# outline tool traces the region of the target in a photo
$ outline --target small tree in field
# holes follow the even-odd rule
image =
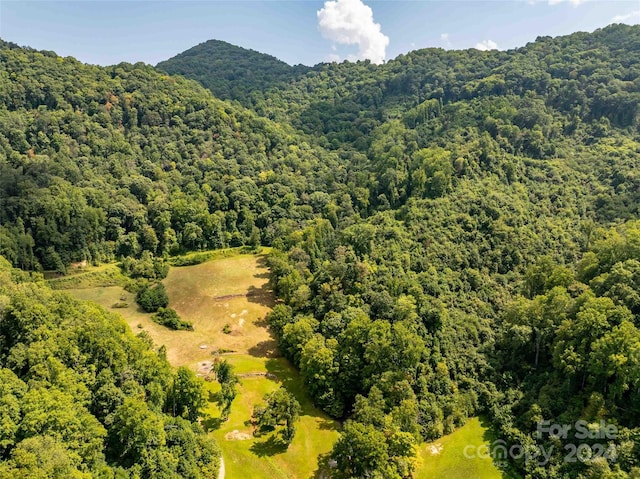
[[[145,312],[157,312],[159,308],[166,308],[169,302],[167,294],[163,284],[161,282],[154,285],[145,287],[139,291],[136,297],[137,302]]]
[[[281,436],[284,443],[288,445],[291,443],[295,435],[295,423],[299,420],[299,416],[301,412],[301,406],[294,396],[284,389],[281,388],[264,396],[266,404],[258,407],[254,410],[253,418],[256,423],[256,434],[260,435],[274,430],[279,426],[284,426],[281,432]]]
[[[237,376],[233,372],[233,366],[229,364],[226,360],[222,360],[221,362],[215,363],[214,368],[218,381],[221,385],[221,390],[218,396],[218,403],[221,408],[221,419],[225,421],[228,419],[230,412],[231,405],[236,396],[237,392],[235,387],[239,380]]]

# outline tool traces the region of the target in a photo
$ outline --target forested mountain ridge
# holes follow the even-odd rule
[[[209,92],[190,81],[161,74],[148,66],[123,64],[106,68],[84,65],[73,59],[27,49],[2,48],[0,56],[0,254],[24,269],[64,270],[73,260],[107,261],[116,256],[138,256],[144,250],[160,255],[187,249],[213,248],[270,242],[294,229],[296,223],[313,218],[330,199],[323,197],[312,206],[299,200],[319,190],[330,194],[335,188],[346,189],[332,178],[343,170],[336,155],[311,147],[290,128],[263,119],[250,112],[214,99]]]
[[[275,85],[288,83],[306,72],[310,69],[302,65],[293,67],[269,55],[246,49],[218,40],[208,40],[156,65],[157,68],[170,74],[181,75],[198,81],[204,86],[213,92],[216,97],[226,100],[237,100],[244,104],[244,99],[254,91],[264,91]]]
[[[536,110],[535,99],[525,98],[525,93],[534,94],[551,110],[556,110],[572,119],[595,119],[606,118],[617,126],[630,126],[637,114],[637,85],[633,81],[637,77],[639,41],[637,26],[613,25],[590,33],[578,33],[556,38],[542,37],[524,47],[513,50],[481,52],[475,49],[450,51],[434,48],[413,51],[378,66],[368,62],[319,64],[289,85],[276,84],[268,93],[246,88],[244,103],[253,102],[255,109],[266,115],[286,114],[294,125],[308,132],[338,139],[341,146],[346,140],[360,149],[369,145],[367,138],[375,126],[388,119],[405,115],[412,127],[439,113],[442,106],[461,101],[502,97],[512,101],[515,96],[527,100],[521,107]],[[184,57],[181,74],[201,81],[203,76],[189,74],[189,68],[198,66]],[[524,133],[539,117],[523,117],[516,124]],[[210,71],[204,82],[212,81],[226,71],[222,68]],[[529,153],[539,156],[546,152],[530,149]]]
[[[335,477],[409,478],[416,467],[417,443],[451,432],[473,414],[487,413],[508,445],[557,448],[547,464],[517,459],[507,463],[511,473],[532,478],[622,478],[638,476],[640,405],[638,237],[640,145],[640,28],[616,25],[591,33],[541,39],[521,49],[505,52],[420,50],[376,67],[367,62],[320,65],[290,83],[255,89],[239,100],[254,112],[217,100],[193,82],[164,75],[143,64],[93,68],[51,53],[4,47],[0,50],[0,253],[24,269],[59,269],[76,259],[142,261],[184,250],[259,243],[277,247],[270,259],[273,287],[282,300],[268,319],[282,351],[301,371],[314,402],[346,424],[334,451]],[[616,424],[619,434],[605,445],[617,447],[616,460],[564,461],[562,441],[535,436],[537,420],[570,425],[579,419]]]

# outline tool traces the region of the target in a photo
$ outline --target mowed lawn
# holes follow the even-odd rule
[[[472,418],[462,427],[450,434],[441,438],[434,442],[421,445],[420,450],[423,463],[415,475],[415,479],[429,479],[457,477],[472,479],[508,479],[507,475],[500,471],[493,463],[492,459],[487,457],[481,458],[465,458],[465,448],[469,446],[468,452],[475,452],[479,446],[487,446],[494,440],[487,426],[483,424],[479,418]]]
[[[242,377],[237,396],[233,403],[229,419],[212,433],[222,448],[225,461],[226,479],[268,479],[283,478],[310,479],[316,474],[318,456],[329,452],[337,438],[339,424],[314,407],[309,397],[304,390],[303,383],[298,372],[283,358],[257,358],[244,355],[229,355],[224,357],[234,366],[236,373],[243,374],[242,370],[254,373],[270,373],[270,377],[260,376]],[[262,396],[283,386],[293,394],[302,406],[302,414],[296,426],[296,435],[291,445],[285,450],[267,436],[253,438],[253,430],[249,421],[254,407],[262,402]],[[216,405],[211,403],[207,411],[214,419],[220,415]],[[206,383],[211,394],[217,392],[220,386],[216,383]]]

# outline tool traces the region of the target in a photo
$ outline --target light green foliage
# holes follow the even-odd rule
[[[1,477],[42,478],[142,477],[157,478],[183,477],[204,478],[216,473],[219,462],[219,452],[215,444],[203,436],[196,422],[203,401],[201,381],[189,370],[179,370],[174,376],[166,360],[150,348],[150,343],[133,337],[123,320],[94,304],[80,302],[61,292],[54,292],[16,272],[22,283],[2,282],[0,293],[7,298],[0,311],[0,361],[4,366],[0,371],[0,453],[3,459],[0,470]],[[161,413],[174,407],[176,411],[188,419],[180,421]],[[0,273],[12,271],[0,260]]]
[[[283,442],[287,445],[291,443],[295,435],[296,429],[296,424],[302,411],[299,403],[292,394],[282,387],[264,396],[265,404],[254,409],[253,418],[256,423],[256,433],[261,434],[273,431],[280,426],[283,426],[280,433]]]

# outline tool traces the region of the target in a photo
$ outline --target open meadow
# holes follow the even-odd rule
[[[299,373],[283,358],[256,358],[243,355],[231,355],[226,357],[241,377],[237,396],[234,401],[229,419],[213,432],[224,452],[227,479],[241,479],[249,477],[257,479],[290,478],[308,479],[317,476],[317,457],[330,451],[337,437],[339,424],[314,407],[309,396],[305,392]],[[268,435],[261,437],[254,437],[252,427],[249,421],[253,408],[261,402],[264,395],[282,386],[296,397],[302,408],[300,420],[296,425],[296,434],[290,446],[284,449]],[[215,403],[211,402],[206,412],[214,418],[220,415]],[[219,388],[218,383],[207,383],[208,390],[214,395]]]
[[[416,479],[450,478],[455,477],[478,479],[505,479],[509,477],[497,468],[490,457],[482,453],[487,451],[486,447],[495,439],[492,435],[491,431],[484,421],[477,417],[469,419],[465,425],[452,433],[433,442],[422,444],[420,451],[423,461],[415,476]],[[467,447],[467,455],[464,454]]]
[[[314,407],[304,388],[300,375],[276,350],[275,342],[267,330],[265,317],[275,302],[268,285],[268,273],[262,256],[243,254],[222,258],[191,266],[172,267],[164,282],[169,298],[169,305],[177,311],[182,319],[192,322],[195,331],[174,331],[153,322],[135,303],[135,295],[127,292],[120,286],[99,287],[92,282],[84,288],[66,289],[80,299],[94,301],[123,316],[134,333],[143,330],[150,334],[157,346],[165,345],[170,363],[175,366],[188,366],[205,376],[216,354],[229,361],[240,378],[238,394],[233,403],[229,420],[223,423],[216,420],[220,414],[214,399],[219,386],[217,382],[205,382],[209,397],[204,424],[218,441],[223,452],[227,479],[263,479],[283,478],[308,479],[316,474],[318,456],[329,452],[338,435],[339,424]],[[295,438],[285,451],[267,437],[254,438],[249,420],[254,407],[262,402],[263,395],[284,386],[303,406]],[[113,308],[119,302],[129,303],[128,308]],[[74,285],[83,284],[75,280]]]
[[[166,346],[168,359],[174,366],[187,365],[196,369],[197,363],[211,359],[211,352],[219,350],[263,356],[273,354],[275,343],[264,325],[264,318],[273,305],[273,297],[268,288],[267,270],[261,257],[245,254],[215,260],[192,266],[172,267],[163,282],[169,295],[170,305],[182,318],[193,323],[194,331],[175,331],[153,322],[150,314],[144,313],[135,302],[135,295],[126,291],[120,286],[77,288],[67,290],[80,299],[94,301],[122,315],[134,332],[145,330],[150,334],[156,344]],[[124,301],[130,305],[126,308],[113,308],[114,304]]]

